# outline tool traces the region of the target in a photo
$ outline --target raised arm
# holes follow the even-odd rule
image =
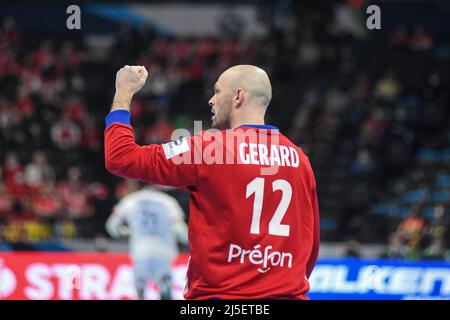
[[[105,163],[106,169],[117,176],[140,180],[144,182],[179,187],[195,186],[197,182],[196,168],[193,162],[175,163],[173,158],[187,152],[192,152],[192,139],[184,139],[181,144],[172,142],[162,145],[156,145],[140,146],[136,144],[133,129],[130,122],[130,105],[134,94],[140,90],[144,84],[148,74],[146,69],[141,66],[125,66],[118,71],[116,77],[116,91],[110,114],[106,117],[105,142]]]

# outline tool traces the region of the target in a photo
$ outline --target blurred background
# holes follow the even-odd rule
[[[104,119],[113,100],[115,72],[126,63],[144,65],[150,71],[149,80],[132,104],[132,120],[139,145],[167,142],[175,128],[193,129],[193,120],[203,120],[204,130],[210,124],[208,103],[216,77],[232,64],[255,64],[266,70],[272,80],[273,98],[266,123],[275,125],[309,156],[316,175],[321,217],[321,247],[319,264],[313,274],[310,298],[349,299],[407,299],[450,298],[450,90],[450,3],[446,1],[360,1],[285,1],[144,1],[122,2],[115,1],[77,2],[81,15],[80,29],[68,30],[66,8],[73,3],[58,1],[5,1],[0,4],[0,276],[0,299],[66,298],[95,299],[134,298],[130,290],[105,282],[103,295],[88,289],[81,295],[56,289],[63,278],[54,267],[55,263],[81,264],[95,258],[110,281],[123,276],[125,283],[128,275],[118,275],[120,266],[127,266],[127,241],[111,240],[105,231],[105,222],[118,200],[136,189],[136,183],[118,178],[105,171],[103,151]],[[367,6],[377,4],[381,12],[381,29],[367,29]],[[187,248],[181,248],[183,252],[175,266],[179,281],[175,298],[181,298]],[[178,190],[168,190],[179,200],[189,220],[188,194]],[[47,281],[46,287],[26,278],[28,268]],[[73,252],[97,252],[100,256],[84,256],[77,261]],[[41,269],[35,270],[34,262],[42,262]]]

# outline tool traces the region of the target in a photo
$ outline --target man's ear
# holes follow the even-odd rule
[[[238,88],[234,96],[234,102],[237,107],[240,107],[244,100],[244,90],[242,88]]]

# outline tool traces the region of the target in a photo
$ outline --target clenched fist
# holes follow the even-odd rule
[[[118,92],[126,94],[133,95],[141,89],[145,83],[148,73],[144,66],[130,66],[126,65],[117,72],[116,77],[116,92]]]
[[[116,77],[116,91],[113,102],[112,106],[111,111],[120,110],[125,110],[130,111],[130,106],[133,95],[139,91],[143,86],[147,78],[148,74],[147,70],[142,66],[130,66],[126,65],[117,72]]]

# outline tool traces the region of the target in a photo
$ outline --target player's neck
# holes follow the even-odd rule
[[[248,116],[242,116],[238,118],[234,119],[231,120],[231,126],[229,126],[233,129],[237,128],[243,125],[265,125],[264,116],[250,115]]]

